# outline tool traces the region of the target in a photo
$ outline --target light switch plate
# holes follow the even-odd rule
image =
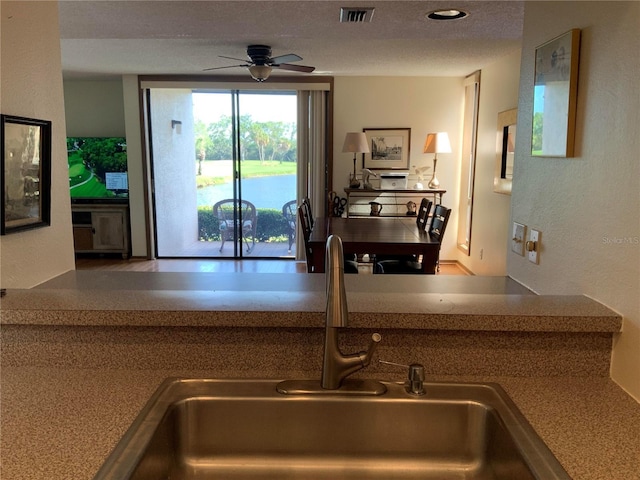
[[[539,264],[539,256],[541,244],[540,245],[541,232],[535,229],[531,229],[529,235],[529,242],[533,242],[533,250],[527,249],[528,259],[531,262],[535,264]]]
[[[525,242],[526,226],[520,223],[514,222],[513,224],[511,246],[511,250],[515,253],[521,256],[524,256],[525,250]]]

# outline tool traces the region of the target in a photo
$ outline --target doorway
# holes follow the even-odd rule
[[[156,250],[158,258],[186,257],[191,258],[213,257],[226,258],[295,258],[295,216],[292,220],[286,216],[290,210],[282,208],[297,199],[297,96],[295,91],[262,91],[175,89],[151,88],[149,92],[148,102]]]

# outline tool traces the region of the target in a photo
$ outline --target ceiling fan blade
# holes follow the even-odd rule
[[[287,54],[271,58],[270,63],[274,65],[292,62],[301,61],[302,59],[303,58],[295,54],[289,53],[291,54]]]
[[[234,60],[241,61],[249,63],[249,61],[245,59],[241,59],[233,57],[225,56],[221,55],[217,55],[221,58],[229,59]]]
[[[310,73],[314,71],[316,67],[300,65],[295,65],[284,63],[276,65],[272,65],[273,68],[278,68],[284,70],[294,71],[306,73]]]
[[[214,67],[201,70],[203,71],[210,71],[214,70],[230,68],[244,67],[248,67],[251,65],[246,63],[244,64],[237,65],[233,65],[218,67]]]

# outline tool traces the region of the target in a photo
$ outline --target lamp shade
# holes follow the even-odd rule
[[[452,152],[449,138],[447,132],[439,132],[437,133],[429,133],[427,136],[424,147],[423,153],[450,153]]]
[[[370,153],[366,136],[364,132],[348,132],[345,137],[342,152],[365,153]]]
[[[269,77],[273,67],[266,65],[253,65],[249,67],[249,71],[252,78],[259,82],[263,82]]]

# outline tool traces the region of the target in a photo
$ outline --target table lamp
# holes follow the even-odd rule
[[[452,153],[451,146],[447,132],[439,132],[437,133],[429,133],[426,139],[423,152],[426,153],[434,153],[434,158],[433,175],[428,185],[430,189],[439,189],[440,184],[436,177],[437,153]]]
[[[370,151],[365,133],[363,132],[348,132],[346,135],[342,151],[343,153],[353,152],[353,173],[349,185],[350,188],[359,188],[361,183],[357,180],[356,173],[356,157],[357,153],[369,153]]]

